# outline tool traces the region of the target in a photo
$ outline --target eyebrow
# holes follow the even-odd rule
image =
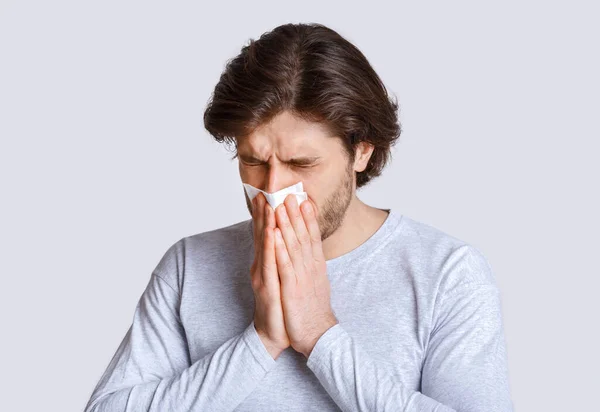
[[[320,159],[320,157],[316,156],[306,156],[302,157],[298,157],[292,158],[286,161],[283,161],[283,163],[301,165],[306,165],[311,164]],[[267,162],[252,155],[239,154],[238,157],[245,162],[250,162],[248,163],[256,162],[261,163],[265,163]]]

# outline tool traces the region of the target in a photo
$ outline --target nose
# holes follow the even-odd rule
[[[265,178],[266,182],[263,190],[269,193],[273,193],[278,191],[284,188],[292,185],[296,183],[292,181],[293,177],[289,171],[285,169],[282,165],[276,164],[269,167],[266,173]]]

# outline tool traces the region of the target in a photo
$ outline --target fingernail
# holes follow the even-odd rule
[[[312,208],[309,202],[303,202],[302,206],[305,212],[305,213],[310,214],[312,212]]]

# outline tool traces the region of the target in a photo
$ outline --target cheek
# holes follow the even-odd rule
[[[261,181],[262,171],[261,173],[261,168],[257,167],[251,167],[240,164],[238,168],[240,176],[243,181],[252,185],[256,187],[256,183]]]
[[[241,163],[238,163],[238,170],[241,177],[243,178],[247,176],[246,170]]]

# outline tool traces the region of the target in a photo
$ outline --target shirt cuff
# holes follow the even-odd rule
[[[254,321],[252,321],[248,327],[244,331],[242,336],[250,350],[257,362],[261,365],[265,372],[267,372],[273,368],[277,363],[273,358],[264,345],[257,332],[255,326]]]
[[[312,350],[307,359],[307,365],[312,371],[320,363],[322,359],[330,355],[332,347],[335,347],[336,343],[339,339],[346,339],[350,337],[340,323],[337,323],[326,331],[318,340]]]

